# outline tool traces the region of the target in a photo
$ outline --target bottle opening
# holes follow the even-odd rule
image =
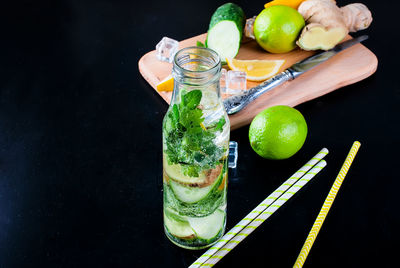
[[[219,76],[221,68],[221,62],[219,57],[217,53],[211,49],[199,47],[189,47],[180,50],[176,54],[174,58],[174,64],[173,73],[175,78],[190,79],[197,79],[201,80],[206,79],[211,79],[215,76]]]

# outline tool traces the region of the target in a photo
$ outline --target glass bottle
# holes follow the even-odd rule
[[[163,195],[164,227],[166,235],[173,243],[184,248],[197,249],[208,247],[218,240],[224,234],[226,219],[226,201],[228,166],[230,124],[221,99],[219,87],[219,82],[221,71],[221,64],[219,56],[212,50],[200,47],[188,47],[177,52],[174,59],[173,68],[174,88],[170,105],[163,121]]]

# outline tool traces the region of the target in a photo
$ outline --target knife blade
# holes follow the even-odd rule
[[[225,109],[229,115],[239,112],[241,110],[254,100],[263,94],[271,90],[277,86],[287,81],[293,80],[302,74],[324,62],[338,53],[369,38],[366,34],[358,37],[348,40],[337,45],[333,48],[329,50],[321,52],[300,61],[294,64],[282,72],[267,80],[259,85],[248,90],[245,93],[227,98],[223,102]]]

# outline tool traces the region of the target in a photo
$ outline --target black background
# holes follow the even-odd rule
[[[186,267],[204,251],[188,251],[176,247],[164,237],[162,221],[162,200],[161,121],[168,107],[139,74],[137,62],[143,54],[155,48],[156,43],[164,36],[180,40],[206,32],[210,16],[223,1],[116,1],[49,0],[45,1],[9,1],[1,4],[0,19],[0,267]],[[398,65],[399,5],[392,1],[365,1],[375,15],[373,25],[365,31],[371,38],[363,43],[376,54],[379,60],[378,71],[369,78],[309,102],[297,106],[306,119],[309,129],[308,137],[302,149],[290,159],[281,161],[264,160],[253,152],[248,141],[248,126],[231,132],[231,139],[239,142],[239,165],[236,176],[230,176],[228,195],[228,229],[234,225],[271,192],[323,147],[330,149],[325,170],[219,263],[218,267],[291,267],[354,140],[360,140],[362,146],[307,259],[306,267],[389,267],[398,260],[399,192],[398,153],[400,88],[398,82]],[[237,1],[249,17],[258,14],[263,8],[264,1]],[[350,1],[338,1],[342,6]]]

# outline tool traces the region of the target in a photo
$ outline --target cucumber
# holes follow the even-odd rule
[[[207,194],[204,198],[199,201],[195,203],[185,203],[179,200],[176,196],[169,184],[164,183],[164,205],[176,211],[179,211],[179,214],[192,217],[201,217],[210,215],[210,213],[216,210],[220,206],[225,204],[225,197],[226,199],[225,191],[219,191],[216,187]]]
[[[212,184],[204,187],[194,187],[187,185],[181,183],[174,180],[175,179],[170,179],[169,182],[171,188],[177,199],[185,203],[192,204],[198,202],[211,196],[212,192],[216,192],[223,180],[225,173],[225,167],[223,167],[221,172]]]
[[[223,190],[226,185],[226,181],[223,179],[226,178],[227,172],[227,159],[225,159],[221,173],[207,194],[201,199],[194,203],[187,203],[180,200],[181,198],[186,200],[192,197],[186,196],[182,198],[182,193],[177,193],[178,191],[175,186],[175,192],[171,186],[171,182],[176,183],[182,187],[186,185],[171,179],[168,179],[168,182],[164,181],[163,185],[164,195],[163,193],[164,202],[165,206],[179,212],[180,215],[195,217],[201,217],[210,215],[214,211],[219,207],[225,204],[226,196],[226,191]],[[198,194],[196,198],[200,198]]]
[[[185,186],[179,183],[172,180],[170,180],[170,185],[176,197],[181,201],[187,203],[194,203],[199,201],[208,195],[209,192],[213,189],[213,185],[210,185],[202,188]]]
[[[226,62],[225,58],[234,58],[237,54],[239,49],[245,23],[245,15],[242,9],[238,5],[231,3],[226,3],[218,8],[213,14],[210,21],[206,42],[207,47],[216,51],[220,57],[222,64]]]
[[[165,210],[164,213],[164,222],[165,226],[170,234],[171,234],[182,239],[191,239],[195,237],[195,234],[189,223],[182,218],[177,215],[172,214],[172,213]]]
[[[191,227],[194,231],[197,237],[201,239],[211,240],[220,234],[220,233],[224,227],[225,223],[225,214],[221,209],[217,209],[214,213],[208,216],[204,217],[188,217],[188,221]]]

